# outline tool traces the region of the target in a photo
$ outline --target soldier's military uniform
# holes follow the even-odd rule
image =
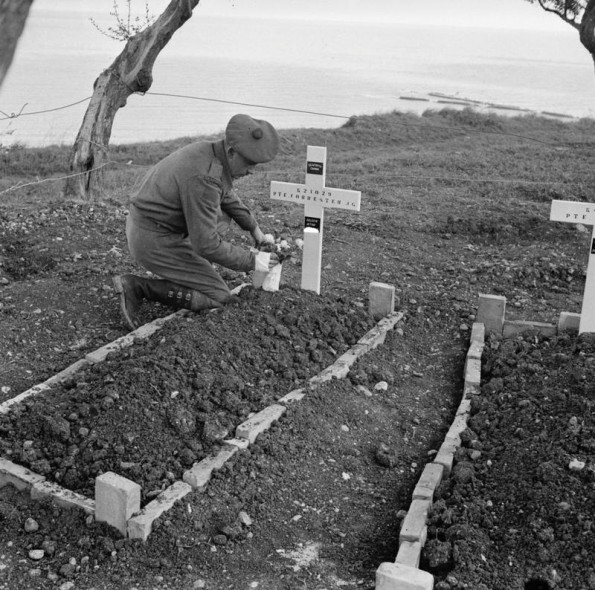
[[[232,180],[224,150],[223,140],[215,143],[194,143],[177,150],[153,167],[132,199],[127,225],[127,238],[131,254],[137,263],[157,275],[182,286],[196,290],[217,302],[224,303],[229,297],[229,288],[213,267],[212,262],[236,271],[249,272],[254,268],[255,254],[246,249],[223,240],[220,233],[228,219],[234,220],[244,231],[252,231],[257,225],[255,218],[232,190]]]
[[[232,170],[228,155],[234,150],[243,157],[247,167],[273,159],[278,149],[278,134],[267,121],[258,121],[246,115],[235,115],[227,125],[225,140],[192,143],[172,153],[150,169],[137,192],[133,195],[126,226],[126,234],[131,255],[136,262],[162,279],[149,279],[130,274],[114,277],[115,288],[121,295],[122,313],[132,329],[139,326],[138,311],[143,298],[195,311],[222,306],[231,298],[229,287],[213,267],[213,263],[237,271],[249,272],[255,268],[256,255],[247,249],[224,240],[220,233],[233,220],[245,231],[262,235],[255,218],[232,189]]]

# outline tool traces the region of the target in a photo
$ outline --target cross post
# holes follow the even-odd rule
[[[551,205],[550,220],[572,223],[579,223],[593,226],[593,231],[591,240],[585,287],[583,298],[582,308],[579,326],[579,334],[584,332],[595,333],[595,220],[595,204],[579,202],[553,200]]]
[[[361,191],[330,188],[325,186],[326,172],[326,147],[307,146],[306,179],[305,184],[290,183],[275,181],[271,183],[270,195],[271,199],[304,204],[304,220],[302,270],[301,288],[320,294],[322,247],[324,216],[324,208],[337,208],[360,212]]]

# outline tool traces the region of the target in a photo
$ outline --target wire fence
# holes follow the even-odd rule
[[[382,176],[398,179],[421,180],[437,180],[450,182],[481,183],[498,183],[507,184],[551,186],[566,185],[581,185],[581,182],[561,181],[537,181],[518,179],[508,179],[487,177],[475,178],[456,176],[445,176],[386,174]],[[284,111],[310,115],[344,119],[349,121],[354,115],[346,115],[259,104],[197,96],[168,93],[146,92],[142,95],[162,96],[172,98],[212,102],[272,110]],[[31,186],[54,181],[62,181],[75,177],[92,173],[110,166],[118,166],[148,168],[149,166],[138,165],[109,160],[100,165],[83,172],[73,173],[57,177],[50,177],[28,182],[21,182],[0,191],[0,195]],[[28,116],[41,115],[70,108],[91,100],[90,96],[68,104],[53,108],[29,112],[25,110],[27,103],[17,112],[8,113],[0,110],[0,122]],[[564,147],[569,148],[566,144],[549,142],[538,138],[510,132],[497,130],[473,130],[465,129],[466,135],[498,135],[512,137],[556,148]],[[431,130],[454,130],[461,129],[454,126],[435,125],[407,122],[397,122],[401,127],[421,128]],[[87,138],[86,140],[107,151],[107,146],[102,146]],[[270,174],[276,171],[267,170],[259,174]],[[575,148],[582,145],[574,143],[571,147]]]

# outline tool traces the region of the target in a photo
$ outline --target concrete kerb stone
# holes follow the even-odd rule
[[[409,566],[418,569],[421,558],[422,545],[418,542],[405,541],[400,544],[395,563]]]
[[[371,316],[378,320],[394,312],[395,306],[395,287],[386,283],[376,282],[371,282],[369,285],[369,312]]]
[[[476,385],[479,385],[481,381],[481,359],[474,358],[468,357],[465,363],[464,375],[464,379],[465,383]]]
[[[580,324],[580,320],[581,314],[577,313],[565,312],[561,312],[559,317],[558,324],[558,332],[563,332],[567,331],[578,332]]]
[[[383,343],[389,330],[393,329],[394,327],[404,316],[404,312],[394,312],[389,315],[378,322],[377,326],[371,329],[368,333],[358,340],[358,344],[368,347],[368,350],[375,348]]]
[[[443,479],[449,476],[454,462],[454,454],[461,444],[460,434],[466,427],[471,405],[470,396],[480,392],[481,360],[485,337],[485,327],[482,322],[475,322],[472,328],[469,349],[466,360],[463,397],[458,407],[452,424],[433,462],[426,465],[413,492],[411,505],[402,523],[399,539],[399,548],[394,563],[382,563],[376,571],[376,590],[433,590],[434,580],[432,575],[418,568],[422,549],[427,537],[427,516],[432,504],[435,491]]]
[[[469,351],[474,350],[475,345],[481,346],[481,350],[483,350],[485,341],[485,325],[479,321],[473,323],[471,332],[470,341],[470,346]]]
[[[556,325],[541,322],[529,321],[523,321],[519,320],[511,321],[505,320],[503,326],[502,336],[504,339],[513,338],[528,331],[536,331],[545,336],[551,337],[556,335],[558,330]]]
[[[127,521],[136,513],[140,512],[141,488],[139,484],[113,472],[106,472],[95,478],[95,521],[104,522],[120,531],[121,534],[125,536],[127,532]]]
[[[43,481],[34,484],[31,489],[30,494],[32,500],[40,500],[49,499],[58,506],[70,509],[75,508],[80,509],[89,514],[94,515],[95,511],[95,501],[75,492],[66,489],[53,482]]]
[[[29,470],[22,466],[16,464],[5,458],[0,458],[0,488],[5,486],[11,484],[19,490],[22,491],[29,490],[35,484],[45,481],[46,478]]]
[[[414,542],[419,542],[423,546],[425,543],[427,535],[427,527],[426,523],[428,513],[432,505],[432,498],[426,499],[416,499],[412,500],[410,507],[403,521],[399,537],[399,544],[405,541]]]
[[[263,410],[255,414],[245,422],[237,426],[235,434],[238,439],[247,439],[252,444],[261,433],[269,429],[272,423],[278,420],[288,408],[279,404],[274,404],[267,407]]]
[[[29,397],[33,396],[49,389],[54,385],[61,383],[90,363],[84,359],[81,359],[42,383],[37,385],[6,401],[0,405],[0,413],[6,414],[12,406],[18,404]]]
[[[157,518],[173,507],[173,505],[192,491],[192,487],[188,484],[181,481],[175,482],[148,504],[136,515],[130,518],[127,523],[127,536],[132,539],[139,539],[143,541],[147,540],[152,530],[153,524]]]
[[[278,399],[278,403],[284,404],[302,400],[306,395],[303,389],[301,388],[292,391],[284,396]]]
[[[385,562],[380,565],[376,572],[375,587],[376,590],[432,590],[434,587],[434,579],[432,575],[427,572],[404,564]]]
[[[444,466],[438,463],[427,463],[413,492],[412,499],[427,500],[432,500],[436,489],[441,482],[444,474]]]
[[[493,332],[500,336],[502,335],[503,326],[505,317],[506,303],[506,297],[496,295],[480,294],[477,315],[477,321],[484,324],[485,330],[489,332]]]
[[[505,339],[512,338],[529,331],[535,331],[547,337],[551,337],[566,331],[578,332],[581,314],[561,311],[557,325],[542,322],[519,320],[506,320],[506,297],[493,295],[480,294],[476,326],[482,326],[483,334],[471,337],[471,341],[485,341],[485,329]],[[474,358],[481,358],[481,351],[476,351],[472,343],[468,355]]]
[[[183,473],[183,480],[186,484],[190,485],[192,489],[199,490],[204,490],[211,478],[213,471],[217,470],[222,468],[226,461],[230,459],[239,449],[238,445],[228,444],[224,444],[216,455],[210,456],[196,463],[188,470]]]

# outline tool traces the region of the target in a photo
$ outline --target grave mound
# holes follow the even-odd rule
[[[247,287],[241,291],[237,303],[220,310],[175,319],[146,341],[137,342],[130,349],[113,353],[104,361],[76,373],[68,381],[13,407],[9,413],[0,417],[2,454],[69,489],[93,497],[94,477],[109,470],[141,484],[143,504],[181,477],[192,464],[215,452],[225,438],[233,437],[237,425],[293,389],[305,386],[307,380],[329,365],[376,324],[361,304],[357,306],[343,299],[284,288],[273,294]]]

